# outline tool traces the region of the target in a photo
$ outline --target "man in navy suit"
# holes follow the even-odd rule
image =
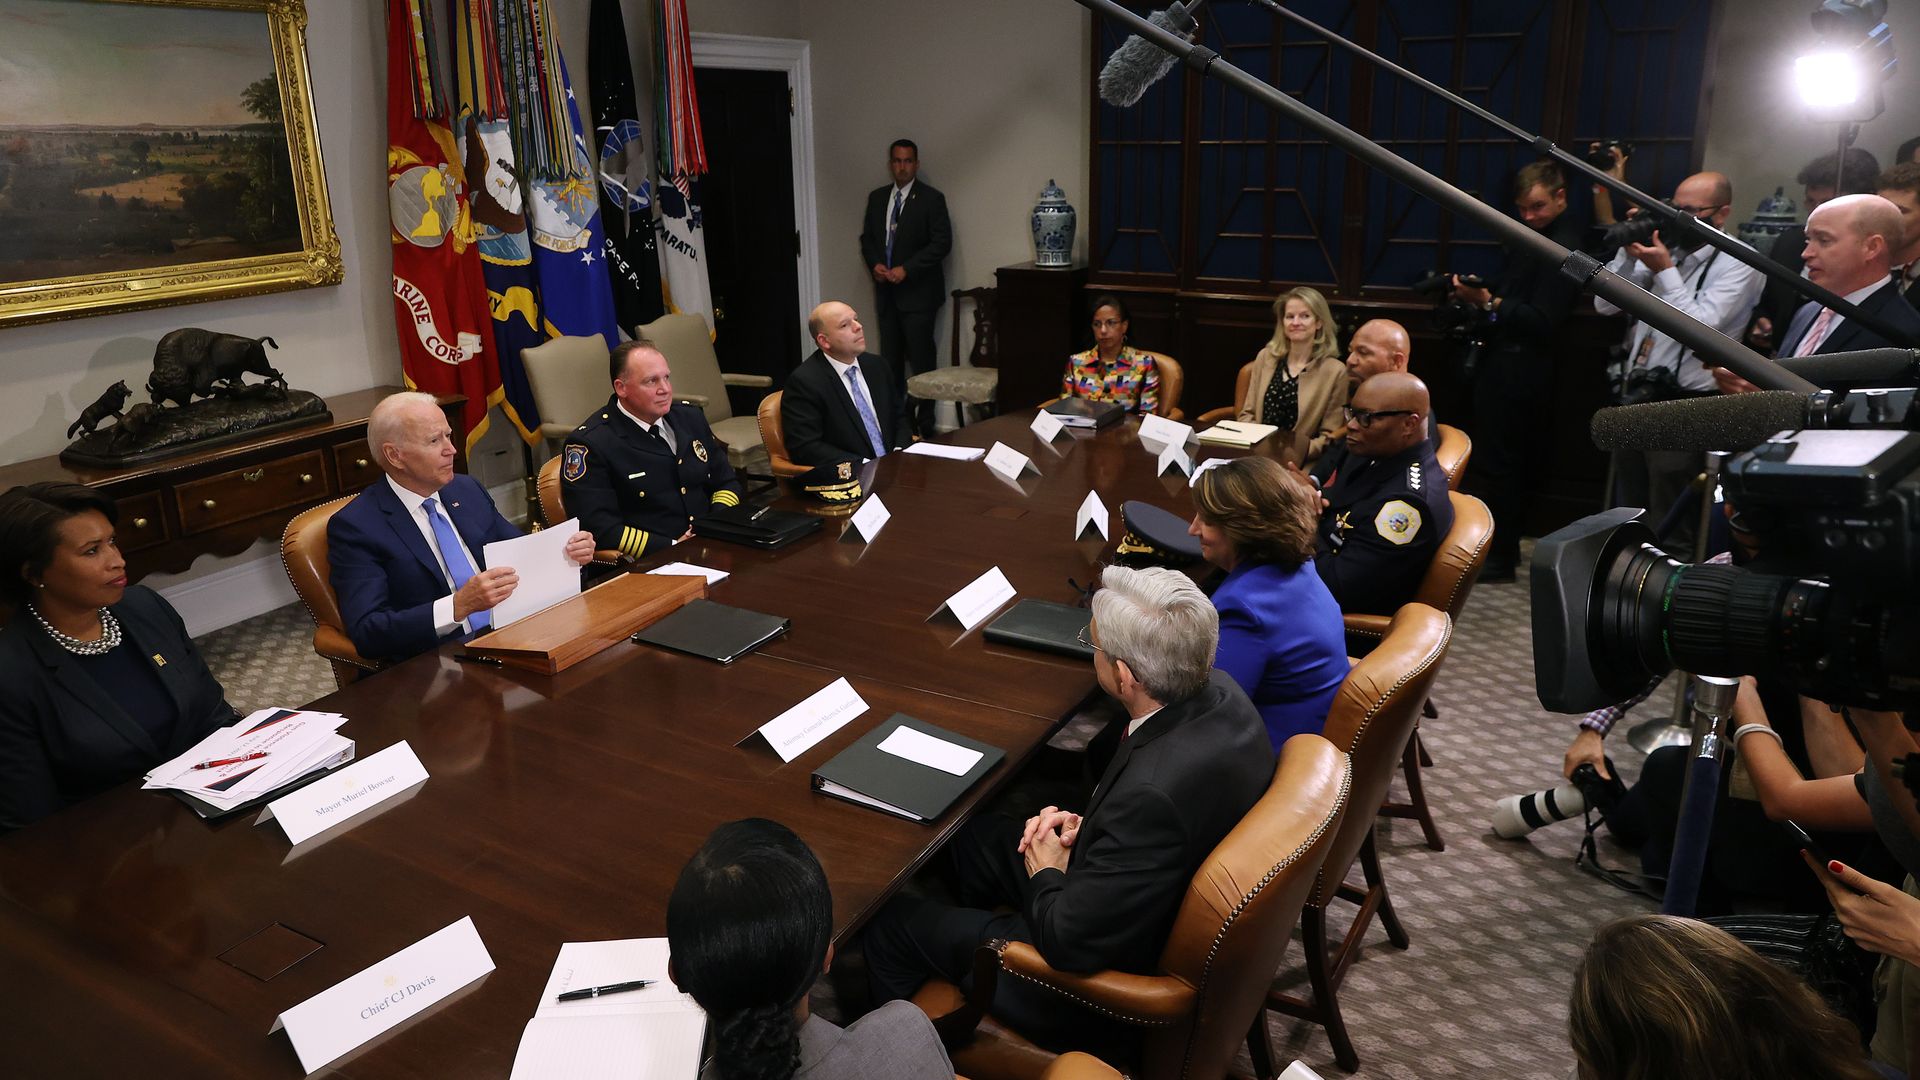
[[[881,350],[903,394],[907,375],[929,372],[936,364],[935,321],[946,298],[942,263],[952,247],[952,227],[943,193],[917,180],[917,145],[903,138],[890,146],[889,167],[893,182],[871,191],[865,213],[861,238],[862,257],[875,283],[876,316],[880,334]],[[933,414],[931,401],[916,403],[917,434],[931,434]]]
[[[809,327],[819,349],[789,375],[781,403],[782,426],[788,458],[796,464],[812,467],[877,458],[912,442],[903,395],[880,357],[866,353],[866,337],[856,312],[846,303],[828,300],[810,314]]]
[[[510,596],[519,581],[512,567],[484,567],[483,547],[490,542],[518,537],[523,533],[501,516],[484,488],[470,476],[454,474],[455,450],[446,418],[430,394],[401,392],[380,401],[369,418],[368,443],[385,475],[335,514],[327,526],[331,581],[349,638],[364,657],[394,662],[429,650],[450,637],[480,632],[491,625],[490,610]],[[580,565],[591,559],[594,549],[592,534],[580,530],[567,542],[567,556]]]
[[[1887,347],[1905,348],[1920,345],[1920,313],[1902,298],[1899,285],[1891,275],[1893,253],[1905,246],[1900,208],[1877,194],[1847,195],[1822,204],[1807,220],[1805,256],[1808,277],[1903,334],[1904,340],[1892,341],[1834,310],[1810,301],[1797,311],[1782,338],[1777,357],[1802,357]],[[1714,368],[1714,376],[1722,392],[1749,392],[1756,387],[1725,368]]]

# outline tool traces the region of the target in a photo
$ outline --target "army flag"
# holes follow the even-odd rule
[[[487,409],[502,396],[479,253],[476,247],[464,175],[453,137],[448,129],[444,77],[432,26],[430,0],[388,0],[388,179],[392,254],[392,287],[404,375],[408,387],[431,393],[458,393],[466,396],[463,418],[467,447],[474,447],[487,428]]]
[[[629,329],[651,322],[664,314],[653,206],[652,162],[638,117],[633,73],[619,0],[593,0],[589,26],[589,89],[598,165],[603,226],[603,252],[609,271],[619,323]]]
[[[702,315],[712,333],[715,327],[702,224],[699,178],[708,171],[696,95],[685,0],[660,0],[655,10],[656,96],[660,168],[656,197],[660,210],[660,255],[668,310]]]

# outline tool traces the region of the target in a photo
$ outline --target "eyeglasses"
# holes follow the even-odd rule
[[[1370,428],[1375,421],[1384,418],[1399,416],[1416,416],[1421,415],[1415,410],[1372,410],[1356,409],[1347,405],[1343,410],[1346,419],[1362,428]]]
[[[1081,628],[1076,635],[1076,639],[1082,644],[1098,652],[1106,652],[1102,647],[1090,640],[1090,623],[1089,626]]]

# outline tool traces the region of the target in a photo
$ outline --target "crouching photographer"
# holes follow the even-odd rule
[[[1473,453],[1467,485],[1484,499],[1495,520],[1495,532],[1479,581],[1486,584],[1513,580],[1519,545],[1533,491],[1537,489],[1546,465],[1553,387],[1553,362],[1564,346],[1562,335],[1579,287],[1555,265],[1518,250],[1508,250],[1505,265],[1489,287],[1455,277],[1453,295],[1459,301],[1485,312],[1487,346],[1481,353],[1473,383]],[[1519,170],[1514,185],[1517,216],[1531,228],[1569,249],[1581,248],[1586,229],[1568,209],[1565,176],[1553,162],[1535,162]]]

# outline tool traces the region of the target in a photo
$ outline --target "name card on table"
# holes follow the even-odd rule
[[[1160,416],[1149,414],[1141,417],[1138,435],[1142,439],[1182,446],[1193,436],[1193,426]]]
[[[342,822],[359,815],[427,779],[428,773],[410,746],[404,740],[268,804],[254,824],[277,820],[291,844],[298,844]]]
[[[786,763],[791,761],[866,711],[869,707],[843,676],[760,727],[757,732]]]
[[[1043,408],[1036,415],[1030,426],[1030,430],[1044,441],[1050,443],[1062,434],[1065,430],[1064,426],[1058,418]]]
[[[1038,471],[1027,456],[1020,453],[1000,442],[996,442],[985,456],[985,464],[997,474],[1016,483],[1027,470]]]
[[[305,1071],[310,1075],[350,1051],[416,1015],[494,969],[494,965],[470,917],[465,917],[280,1014],[269,1032],[285,1030]]]
[[[890,519],[890,511],[884,506],[878,494],[870,495],[850,519],[851,525],[862,541],[870,543]]]
[[[1110,539],[1109,526],[1111,513],[1095,491],[1090,491],[1078,509],[1074,534],[1076,539],[1085,537],[1089,528],[1096,529],[1101,539]]]
[[[1156,466],[1156,475],[1165,476],[1170,471],[1176,469],[1184,476],[1190,476],[1193,471],[1193,465],[1185,451],[1183,443],[1171,442],[1159,454]]]
[[[1000,569],[995,566],[948,599],[933,613],[936,617],[942,610],[951,612],[966,630],[970,631],[1016,595],[1016,591]]]

